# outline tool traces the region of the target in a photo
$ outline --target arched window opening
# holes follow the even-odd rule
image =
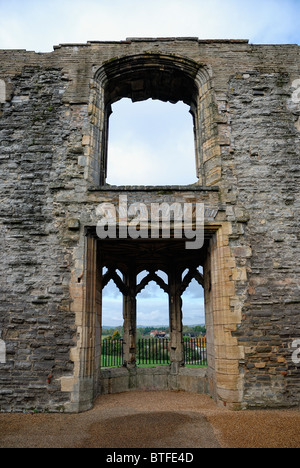
[[[137,321],[138,325],[137,334],[137,366],[141,367],[165,365],[169,365],[170,361],[169,350],[169,301],[168,294],[162,290],[163,283],[165,283],[167,276],[164,272],[158,271],[156,273],[158,280],[152,280],[148,282],[149,276],[148,272],[143,272],[138,275],[138,280],[143,288],[137,295]],[[161,282],[160,287],[156,282]]]
[[[133,170],[138,171],[140,160],[134,162],[127,160],[128,153],[136,154],[136,147],[132,147],[132,141],[137,142],[138,138],[134,136],[125,152],[125,144],[110,143],[113,147],[109,149],[109,125],[114,126],[112,112],[112,108],[117,102],[127,98],[134,103],[151,100],[161,101],[153,105],[162,105],[167,103],[166,110],[172,104],[179,108],[186,105],[192,116],[192,125],[186,108],[181,114],[189,120],[189,142],[184,144],[185,139],[177,138],[181,133],[176,130],[176,123],[171,132],[171,139],[184,149],[176,159],[177,150],[168,147],[164,152],[157,174],[161,174],[162,178],[155,178],[154,184],[170,185],[170,184],[183,186],[193,184],[195,180],[198,185],[216,184],[219,179],[220,150],[217,137],[217,127],[210,114],[214,108],[214,97],[211,86],[209,70],[200,63],[179,56],[147,53],[139,55],[114,58],[103,64],[95,74],[91,93],[90,110],[92,126],[91,146],[89,150],[89,166],[87,175],[93,183],[102,187],[110,184],[120,183],[124,185],[127,179],[125,177],[119,182],[122,171],[125,175],[128,167],[134,176]],[[182,177],[179,181],[172,173],[175,161],[194,164],[194,168],[188,171],[187,177],[182,173]],[[171,122],[176,112],[173,106],[172,114],[164,119],[163,131],[165,135],[164,145],[168,140],[168,131],[165,124]],[[111,163],[108,159],[108,151],[118,155],[117,161],[121,161],[125,167],[126,171],[117,163]],[[164,158],[174,156],[166,174],[163,169]],[[148,128],[149,137],[158,141],[159,137],[153,137],[152,129]],[[149,172],[144,161],[143,165],[143,174]],[[144,184],[142,178],[133,182],[138,185]],[[114,168],[118,166],[118,179],[114,174]],[[187,156],[194,143],[194,149],[191,156]],[[151,150],[153,159],[158,151]],[[150,111],[146,111],[146,122],[150,114]],[[156,113],[157,121],[160,116],[160,111]],[[179,124],[180,132],[185,125]],[[126,123],[130,122],[128,113]],[[140,123],[132,126],[138,128]],[[140,159],[144,155],[141,150]],[[146,184],[152,183],[145,179]]]
[[[112,279],[107,286],[103,289],[102,304],[102,327],[113,329],[114,328],[123,326],[123,317],[122,313],[123,301],[123,295],[115,284]]]
[[[102,296],[102,335],[101,358],[101,368],[112,367],[119,367],[123,366],[123,340],[122,340],[124,331],[123,324],[123,295],[112,278],[103,289]],[[105,267],[102,271],[104,276],[108,271]],[[119,274],[118,270],[115,274]]]
[[[204,290],[202,286],[194,279],[193,279],[188,287],[185,291],[182,296],[183,306],[183,321],[184,325],[190,326],[201,325],[205,325],[204,295]]]
[[[203,285],[199,283],[200,277],[192,279],[182,295],[183,332],[185,362],[185,366],[190,367],[198,367],[207,366],[206,335],[205,314],[204,291]],[[189,279],[190,272],[186,270],[183,275],[183,281]],[[203,273],[203,267],[198,267],[197,271],[202,277]]]
[[[182,102],[175,104],[150,99],[146,101],[133,103],[130,99],[123,99],[112,105],[113,112],[110,117],[109,125],[107,183],[114,185],[187,185],[196,183],[197,179],[195,160],[195,148],[192,117],[190,113],[190,107]]]

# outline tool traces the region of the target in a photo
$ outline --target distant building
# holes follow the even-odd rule
[[[161,331],[155,330],[150,332],[150,337],[153,338],[166,338],[167,336],[166,332],[165,331]]]

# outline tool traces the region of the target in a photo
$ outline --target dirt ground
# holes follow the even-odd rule
[[[152,449],[203,448],[300,448],[300,411],[288,410],[231,412],[225,408],[219,408],[209,396],[178,392],[131,392],[122,394],[99,397],[93,409],[83,414],[0,414],[0,448],[148,448]]]

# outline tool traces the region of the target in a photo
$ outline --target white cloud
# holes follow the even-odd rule
[[[187,105],[180,103],[175,105],[149,100],[145,102],[132,104],[131,100],[123,99],[114,106],[114,111],[110,120],[110,130],[108,164],[108,183],[116,185],[184,185],[196,182],[195,154],[193,128],[192,119]]]
[[[186,36],[194,36],[202,38],[248,38],[252,41],[266,43],[300,42],[299,20],[300,6],[299,0],[209,0],[125,0],[49,0],[0,0],[0,48],[25,48],[38,51],[51,51],[53,45],[65,42],[86,42],[90,40],[121,40],[131,36],[145,37]]]

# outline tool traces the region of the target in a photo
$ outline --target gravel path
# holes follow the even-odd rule
[[[281,411],[254,411],[232,412],[218,407],[208,396],[176,392],[131,392],[117,395],[109,395],[100,397],[91,411],[77,415],[69,414],[0,414],[0,448],[163,448],[252,448],[257,447],[300,448],[300,411],[285,410]]]

